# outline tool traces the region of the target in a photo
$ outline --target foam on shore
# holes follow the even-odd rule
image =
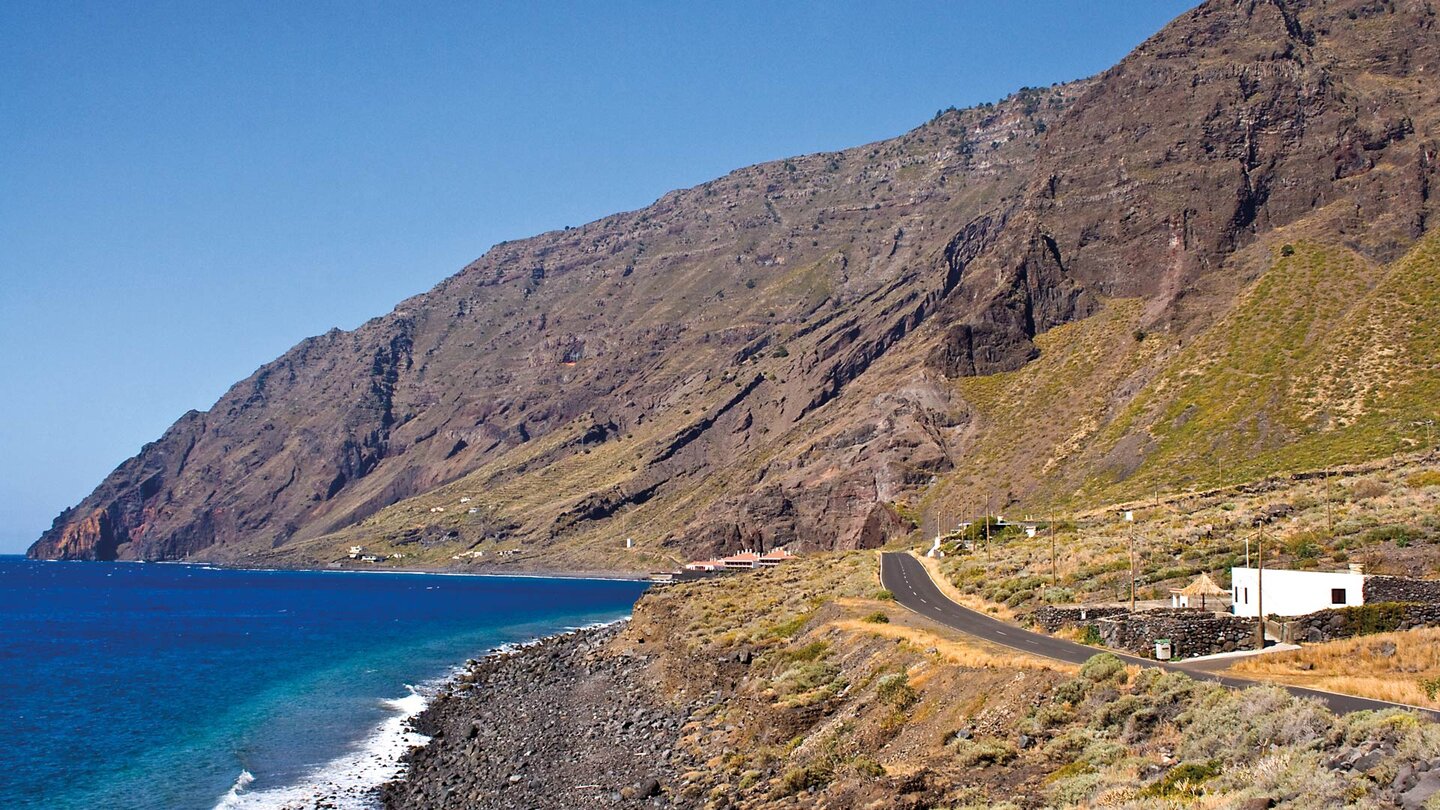
[[[392,711],[355,749],[313,770],[294,785],[248,790],[257,778],[248,770],[242,770],[232,787],[215,805],[215,810],[312,810],[320,807],[337,810],[374,810],[379,806],[378,787],[404,775],[403,756],[410,748],[426,744],[430,739],[412,729],[411,720],[428,706],[431,697],[466,669],[458,666],[450,675],[417,688],[406,684],[408,694],[401,698],[382,700],[381,705]],[[627,615],[614,620],[567,626],[560,632],[495,647],[488,651],[486,658],[511,654],[542,643],[545,639],[626,623],[631,617]]]
[[[380,702],[393,713],[383,721],[353,750],[313,770],[296,785],[248,790],[256,778],[247,770],[243,770],[232,787],[215,806],[215,810],[298,810],[323,806],[340,810],[371,810],[378,805],[377,789],[384,783],[400,776],[403,770],[402,757],[410,748],[428,742],[428,738],[410,729],[410,720],[427,706],[426,692],[407,685],[407,696]]]

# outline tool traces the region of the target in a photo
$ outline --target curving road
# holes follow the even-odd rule
[[[907,553],[883,553],[881,559],[881,580],[883,587],[892,592],[897,602],[910,610],[968,635],[1034,655],[1079,665],[1103,650],[1024,629],[960,605],[944,595],[933,581],[923,564]],[[1440,712],[1412,706],[1286,685],[1286,690],[1297,696],[1318,698],[1338,713],[1391,708],[1407,708],[1440,720]],[[1258,682],[1212,673],[1194,666],[1166,663],[1118,654],[1129,663],[1183,672],[1199,679],[1215,681],[1234,688],[1254,687]]]

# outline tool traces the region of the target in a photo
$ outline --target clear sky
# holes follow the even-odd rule
[[[23,550],[55,516],[189,408],[207,409],[227,387],[307,335],[356,326],[453,273],[493,244],[643,206],[669,189],[693,185],[747,164],[895,136],[945,108],[995,100],[1025,85],[1046,85],[1102,71],[1191,4],[1172,0],[979,2],[466,3],[264,2],[71,3],[11,0],[0,5],[0,553]]]

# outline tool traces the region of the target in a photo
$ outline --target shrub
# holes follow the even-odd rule
[[[1285,541],[1285,548],[1288,553],[1301,560],[1315,559],[1320,555],[1321,549],[1315,541],[1314,535],[1310,532],[1302,532]]]
[[[1220,760],[1210,760],[1203,763],[1187,762],[1179,764],[1166,773],[1161,779],[1145,788],[1140,795],[1146,797],[1174,799],[1183,798],[1196,798],[1203,794],[1203,784],[1219,775],[1221,768]]]
[[[1073,589],[1064,587],[1051,587],[1043,591],[1042,597],[1042,601],[1053,604],[1066,604],[1074,601],[1075,594]]]
[[[894,601],[894,593],[887,589],[880,589],[874,596],[875,599],[883,601]]]
[[[1112,681],[1124,683],[1127,678],[1123,661],[1112,653],[1100,653],[1087,660],[1082,666],[1080,672],[1080,676],[1094,683],[1102,683]]]
[[[1098,729],[1109,729],[1120,728],[1131,716],[1144,709],[1144,702],[1140,697],[1133,695],[1122,695],[1102,706],[1095,716],[1093,724]]]
[[[1090,688],[1090,682],[1082,678],[1077,678],[1066,681],[1055,688],[1054,693],[1056,700],[1064,703],[1077,704],[1084,699]]]
[[[869,623],[875,623],[879,624],[884,623],[889,623],[890,619],[884,612],[876,611],[864,617],[862,621]]]
[[[1399,629],[1404,619],[1405,610],[1403,604],[1392,602],[1388,603],[1377,603],[1341,608],[1347,630],[1358,635],[1365,635],[1384,632],[1389,632]]]
[[[1407,486],[1418,489],[1435,486],[1440,486],[1440,470],[1427,470],[1409,476],[1406,480]]]
[[[808,622],[810,618],[809,613],[802,613],[773,626],[768,630],[766,635],[773,638],[791,638],[800,632]]]
[[[911,707],[919,700],[919,695],[909,683],[908,676],[905,672],[886,674],[879,679],[876,692],[879,698],[901,710]]]
[[[1289,257],[1294,255],[1295,249],[1293,245],[1287,243],[1282,246],[1280,252],[1282,257]]]
[[[1383,496],[1389,492],[1389,486],[1374,478],[1366,478],[1354,483],[1350,489],[1352,500],[1367,500]]]
[[[1409,527],[1392,525],[1374,528],[1366,532],[1363,539],[1367,542],[1379,542],[1392,541],[1401,547],[1405,547],[1413,537]]]
[[[1083,629],[1079,642],[1083,644],[1093,646],[1098,646],[1102,644],[1103,640],[1096,625],[1086,625]]]
[[[990,765],[1003,765],[1015,759],[1018,752],[1008,743],[996,740],[985,740],[983,741],[969,741],[958,753],[958,759],[961,767],[984,767]]]
[[[1419,684],[1429,698],[1433,700],[1440,694],[1440,677],[1424,678],[1419,680]]]
[[[796,768],[789,771],[783,776],[777,792],[781,795],[790,795],[814,788],[821,788],[828,784],[833,778],[833,770],[825,764],[813,764],[808,766]]]
[[[867,778],[877,778],[882,777],[887,773],[883,765],[868,757],[861,756],[856,758],[849,763],[849,767],[859,776]]]

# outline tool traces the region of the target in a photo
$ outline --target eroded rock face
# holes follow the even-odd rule
[[[948,113],[893,141],[751,167],[596,223],[497,246],[455,276],[357,329],[309,338],[226,393],[209,412],[188,414],[64,514],[30,551],[36,557],[238,559],[311,547],[362,531],[431,538],[467,547],[498,530],[550,555],[590,544],[624,526],[656,547],[696,554],[746,544],[828,548],[872,545],[907,527],[890,504],[964,461],[970,412],[945,380],[1015,370],[1036,356],[1035,335],[1091,314],[1111,297],[1143,297],[1148,325],[1182,334],[1227,305],[1248,278],[1229,258],[1265,233],[1302,222],[1379,259],[1393,258],[1426,231],[1435,209],[1437,27],[1426,2],[1218,2],[1188,12],[1097,79],[1022,92],[998,104]],[[393,506],[458,481],[474,482],[474,493],[511,493],[486,504],[486,520],[424,529]],[[509,509],[518,496],[542,489],[551,499]],[[877,365],[903,354],[907,367],[877,376]]]

